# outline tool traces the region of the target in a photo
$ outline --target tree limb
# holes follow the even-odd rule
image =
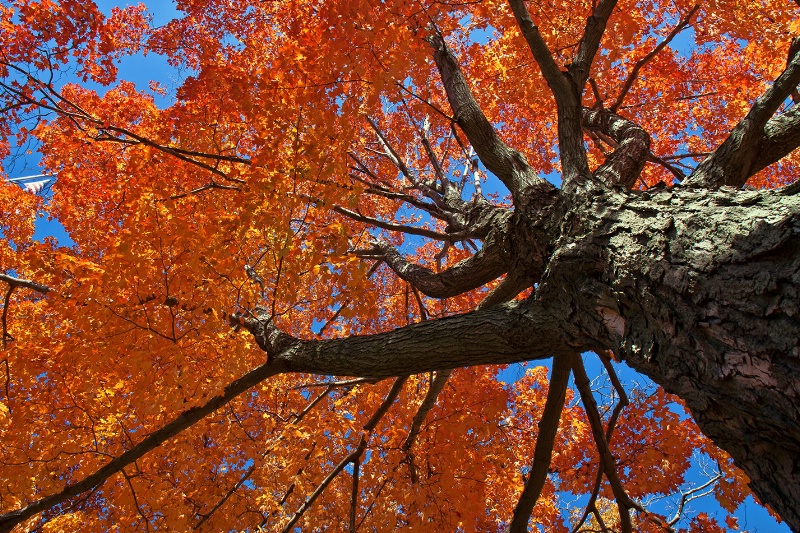
[[[628,92],[632,87],[638,76],[639,71],[673,40],[674,38],[688,26],[692,18],[699,8],[700,4],[695,4],[690,10],[679,22],[666,38],[662,41],[650,52],[635,63],[633,68],[625,81],[615,102],[610,106],[610,110],[614,113],[620,108]]]
[[[430,382],[428,390],[414,417],[408,434],[401,447],[402,450],[407,452],[413,445],[427,415],[434,406],[439,395],[443,389],[452,373],[452,370],[445,370],[441,371],[437,371]]]
[[[570,75],[559,68],[537,27],[533,22],[523,0],[508,0],[523,36],[526,40],[541,71],[556,100],[558,119],[558,132],[560,156],[562,164],[563,180],[565,188],[581,183],[590,176],[581,127],[581,104],[580,95],[582,91]],[[588,54],[591,43],[587,42],[584,55]]]
[[[487,119],[474,97],[465,79],[457,60],[447,47],[441,35],[435,34],[427,39],[433,50],[434,59],[438,69],[451,107],[458,124],[465,133],[480,159],[489,171],[496,175],[510,191],[517,207],[528,203],[523,191],[533,188],[549,191],[554,188],[549,182],[537,176],[521,153],[508,147],[500,138],[492,125]]]
[[[548,393],[539,427],[539,431],[534,451],[534,457],[531,472],[513,513],[513,517],[509,529],[509,533],[524,533],[528,531],[528,523],[546,481],[552,457],[553,448],[566,396],[566,391],[573,361],[578,356],[574,354],[566,354],[559,357],[554,357]]]
[[[623,408],[629,404],[629,400],[625,390],[620,381],[608,357],[599,352],[598,354],[606,370],[614,388],[619,395],[619,399],[612,412],[605,434],[606,442],[610,445],[614,430],[619,417]],[[603,475],[603,467],[600,463],[589,501],[586,506],[584,514],[574,527],[572,528],[571,533],[577,533],[591,512],[597,512],[595,504],[598,496]]]
[[[565,319],[552,311],[542,302],[530,299],[525,301],[516,301],[468,313],[415,324],[381,334],[321,340],[300,340],[280,331],[265,311],[253,317],[236,316],[232,318],[250,331],[276,367],[283,372],[296,372],[381,378],[485,364],[500,364],[547,358],[559,354],[593,348],[575,340],[568,340],[563,332]]]
[[[643,510],[640,506],[630,499],[624,490],[616,469],[616,464],[609,448],[608,441],[603,431],[601,419],[582,360],[578,357],[573,363],[572,370],[575,377],[575,383],[578,390],[587,415],[600,458],[602,469],[610,484],[619,508],[620,521],[622,533],[632,533],[632,526],[629,511],[632,508],[639,510]]]
[[[381,259],[401,278],[426,295],[436,298],[452,297],[481,286],[497,278],[506,272],[509,265],[507,260],[501,252],[501,243],[494,242],[494,237],[490,235],[486,240],[483,247],[475,254],[438,273],[409,261],[403,257],[397,249],[383,241],[376,242],[371,249],[354,252],[360,256]]]
[[[794,56],[785,69],[766,92],[757,99],[747,114],[734,128],[726,140],[713,153],[700,163],[693,173],[684,181],[684,185],[696,187],[716,188],[725,185],[741,187],[752,174],[759,149],[759,145],[765,132],[765,126],[778,109],[800,82],[800,49],[796,49]]]
[[[363,428],[364,432],[361,437],[358,445],[354,451],[349,454],[341,461],[336,466],[307,498],[284,527],[282,533],[289,533],[297,522],[305,512],[322,493],[338,474],[349,464],[358,461],[366,448],[368,437],[389,409],[401,391],[403,386],[407,380],[407,376],[396,378],[395,382],[380,406]],[[353,515],[352,525],[355,517]]]
[[[758,145],[755,158],[751,169],[748,178],[761,170],[786,156],[800,146],[800,105],[796,104],[786,112],[771,118],[764,127],[764,133]]]
[[[13,287],[21,287],[30,289],[43,294],[49,293],[52,290],[46,286],[33,281],[14,277],[6,274],[0,274],[0,281],[4,281]]]
[[[582,108],[582,122],[585,127],[594,130],[598,130],[611,137],[617,145],[616,149],[594,173],[595,177],[608,183],[620,185],[626,188],[631,188],[638,178],[650,154],[650,137],[644,129],[632,122],[606,110],[591,110],[587,108]]]
[[[585,85],[590,73],[591,65],[596,54],[608,20],[618,0],[600,0],[587,20],[585,29],[572,63],[569,67],[569,71],[578,89],[578,95],[582,94]]]
[[[278,368],[267,363],[256,368],[228,385],[220,395],[214,397],[206,403],[183,412],[170,422],[152,433],[128,450],[82,480],[67,485],[60,491],[35,501],[20,509],[0,515],[0,533],[8,533],[18,524],[42,512],[52,508],[84,492],[95,489],[107,479],[155,448],[226,404],[251,387],[278,373]]]

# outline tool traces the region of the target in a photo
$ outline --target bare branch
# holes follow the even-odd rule
[[[522,33],[525,38],[542,73],[555,98],[558,116],[558,132],[560,156],[562,164],[563,180],[565,188],[579,184],[590,176],[581,127],[581,104],[580,95],[582,91],[570,75],[559,68],[537,27],[533,22],[523,0],[508,0]],[[587,42],[584,56],[588,55],[591,44]],[[604,6],[610,2],[603,2]]]
[[[559,357],[554,357],[549,387],[542,417],[539,423],[539,431],[534,451],[534,458],[530,474],[514,511],[513,516],[509,529],[509,533],[524,533],[528,531],[527,526],[536,503],[545,484],[551,461],[554,443],[565,401],[568,382],[574,359],[581,357],[575,354],[566,354]]]
[[[350,518],[349,525],[349,533],[355,533],[357,528],[356,518],[357,514],[359,487],[360,465],[360,456],[353,461],[353,478],[351,492]]]
[[[718,472],[715,476],[710,479],[705,483],[692,489],[682,492],[678,507],[673,517],[666,523],[670,526],[674,526],[679,521],[686,503],[709,494],[707,493],[697,494],[715,484],[722,478],[722,473]]]
[[[572,63],[569,67],[569,71],[577,87],[579,96],[582,92],[590,73],[592,63],[596,54],[608,20],[618,0],[600,0],[587,20],[585,30]]]
[[[620,522],[623,533],[632,533],[632,527],[629,510],[633,508],[643,512],[643,508],[628,497],[620,481],[616,468],[616,464],[608,445],[608,441],[603,431],[601,419],[582,360],[578,358],[572,366],[576,386],[579,392],[587,414],[598,451],[603,471],[610,484],[619,508]]]
[[[296,372],[381,378],[485,364],[500,364],[545,358],[579,349],[584,351],[595,347],[566,340],[564,331],[567,320],[541,301],[529,299],[524,301],[515,301],[472,312],[414,324],[385,333],[336,339],[306,340],[297,339],[279,330],[265,311],[254,317],[237,315],[231,318],[248,329],[276,367],[280,367],[282,372]]]
[[[11,297],[15,289],[19,287],[33,290],[42,294],[48,294],[51,290],[49,287],[30,280],[27,280],[0,273],[0,280],[5,282],[9,285],[4,298],[2,316],[0,320],[2,324],[2,345],[4,350],[7,346],[8,340],[13,340],[13,338],[8,332],[8,313]],[[8,362],[5,360],[7,378],[9,373],[8,366]],[[6,384],[6,388],[10,387],[7,379]]]
[[[487,119],[474,97],[465,79],[457,60],[447,47],[442,37],[435,33],[428,40],[433,50],[433,55],[452,109],[458,124],[464,132],[484,165],[501,180],[511,193],[516,205],[521,206],[527,203],[522,192],[533,187],[547,191],[553,189],[552,185],[535,174],[521,153],[508,147],[500,138],[492,125]]]
[[[606,442],[610,445],[614,430],[619,417],[623,408],[629,404],[629,400],[625,390],[620,381],[610,361],[610,357],[606,354],[598,352],[600,358],[619,397],[619,399],[612,412],[605,434]],[[582,517],[572,529],[570,533],[577,533],[580,528],[588,517],[591,512],[598,513],[595,504],[598,496],[603,475],[603,467],[601,463],[598,469],[589,501],[586,506],[585,511]]]
[[[430,411],[434,406],[439,395],[443,389],[452,373],[451,369],[450,370],[438,371],[430,382],[428,390],[414,417],[408,434],[400,449],[407,452],[413,445],[425,419]]]
[[[381,259],[402,279],[408,282],[424,294],[437,298],[445,298],[455,296],[481,286],[497,278],[506,272],[509,265],[501,252],[503,247],[489,236],[482,247],[475,255],[461,261],[439,273],[406,260],[394,247],[383,241],[376,242],[371,249],[354,252],[360,256]]]
[[[390,223],[349,210],[337,205],[332,207],[332,210],[351,219],[377,227],[391,231],[395,231],[407,234],[423,236],[431,239],[450,242],[456,242],[472,236],[471,234],[462,232],[451,234],[436,231],[407,225]]]
[[[764,168],[778,161],[796,149],[800,146],[800,105],[795,105],[786,112],[771,118],[764,127],[764,134],[757,148],[757,152],[749,175],[755,174]]]
[[[513,300],[518,294],[532,286],[534,282],[530,277],[528,273],[518,269],[515,269],[508,272],[506,276],[499,283],[481,302],[476,309],[480,309],[488,307]]]
[[[27,288],[43,294],[49,293],[52,290],[46,286],[33,281],[14,277],[6,274],[0,274],[0,281],[3,281],[7,283],[12,287],[18,287]]]
[[[617,146],[615,151],[607,157],[605,162],[594,172],[594,176],[608,183],[621,185],[627,188],[631,188],[638,178],[650,153],[650,138],[646,131],[634,123],[615,114],[604,110],[590,110],[583,107],[582,114],[582,122],[585,127],[593,130],[597,130],[611,137]]]

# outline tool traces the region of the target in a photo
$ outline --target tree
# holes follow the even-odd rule
[[[514,0],[459,3],[388,1],[260,2],[177,2],[184,15],[161,27],[151,26],[144,6],[115,10],[107,17],[86,0],[14,0],[2,6],[3,157],[33,141],[56,184],[47,202],[6,181],[0,187],[0,279],[3,283],[0,530],[168,529],[292,528],[305,522],[307,529],[526,530],[530,518],[549,531],[566,531],[563,494],[587,495],[590,501],[567,524],[605,530],[670,531],[680,522],[686,501],[709,489],[729,512],[743,499],[744,472],[755,495],[800,532],[800,188],[794,180],[800,136],[800,46],[796,7],[785,0],[564,1],[545,5]],[[117,79],[116,60],[139,52],[162,55],[186,76],[174,91],[152,82],[147,90]],[[623,361],[664,388],[652,395],[628,394],[617,380],[613,361]],[[704,486],[682,489],[692,452],[699,449],[720,463]],[[603,404],[579,354],[599,353],[613,399]],[[75,245],[34,238],[35,218],[42,211],[63,225]],[[497,365],[551,359],[552,372],[534,366],[511,385],[497,380]],[[645,497],[685,490],[674,519],[647,507]],[[727,530],[704,513],[686,525],[692,531]],[[676,413],[678,400],[684,404],[715,448]],[[698,46],[686,56],[675,43],[688,37]]]

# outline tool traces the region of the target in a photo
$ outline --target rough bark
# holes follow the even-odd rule
[[[730,455],[752,480],[751,486],[760,499],[772,506],[795,531],[800,531],[800,362],[800,195],[785,191],[742,191],[727,187],[715,191],[675,188],[632,193],[594,183],[575,194],[562,196],[552,214],[561,224],[551,232],[554,249],[537,291],[525,301],[495,306],[467,314],[410,326],[379,335],[320,341],[301,341],[278,331],[266,317],[246,323],[273,362],[285,371],[380,377],[483,364],[497,364],[595,349],[608,349],[685,401],[703,431]]]
[[[634,367],[685,401],[703,432],[729,453],[751,479],[751,487],[761,500],[771,505],[795,532],[800,530],[800,309],[800,197],[777,193],[728,190],[698,192],[671,190],[639,195],[603,194],[600,204],[606,206],[579,245],[582,265],[593,256],[603,267],[580,284],[576,294],[599,292],[614,306],[599,305],[604,316],[611,349]],[[579,306],[586,314],[589,301]]]

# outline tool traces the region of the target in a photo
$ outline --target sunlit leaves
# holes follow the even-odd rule
[[[0,184],[0,267],[53,288],[47,297],[20,288],[8,299],[10,341],[0,363],[0,506],[10,511],[83,478],[185,411],[205,403],[241,375],[264,362],[265,354],[228,319],[267,308],[282,329],[302,338],[370,334],[474,309],[496,283],[444,300],[425,297],[387,268],[355,255],[380,238],[398,247],[404,256],[436,273],[480,250],[480,238],[440,242],[402,234],[398,226],[442,233],[455,221],[430,216],[432,196],[423,192],[443,176],[463,186],[459,201],[477,202],[479,186],[496,205],[506,206],[505,193],[479,166],[453,119],[424,36],[439,30],[459,59],[476,99],[508,145],[521,151],[535,170],[546,175],[558,170],[554,102],[504,2],[444,3],[341,1],[287,2],[178,1],[181,16],[159,28],[151,27],[144,6],[116,9],[106,18],[91,1],[16,0],[0,7],[4,117],[2,155],[10,153],[12,143],[36,139],[44,170],[58,178],[47,201],[3,180]],[[282,375],[258,386],[114,475],[80,501],[29,523],[46,531],[108,528],[187,530],[200,524],[209,531],[282,527],[339,461],[367,440],[354,507],[360,529],[497,531],[505,525],[528,472],[547,391],[547,369],[537,366],[507,385],[493,368],[455,371],[411,444],[404,444],[433,376],[411,376],[375,430],[365,437],[363,428],[391,388],[390,381],[332,385],[317,376]],[[779,2],[705,1],[680,38],[644,63],[624,98],[619,98],[633,70],[692,8],[693,2],[621,1],[612,16],[584,98],[584,105],[619,105],[617,111],[651,133],[654,153],[687,170],[718,144],[783,67],[796,13]],[[712,494],[728,514],[744,500],[746,480],[725,455],[705,441],[671,396],[638,392],[619,422],[610,444],[628,493],[640,501],[684,492],[695,449],[719,464],[721,477]],[[600,463],[583,407],[569,394],[547,483],[535,512],[536,528],[565,532],[566,508],[591,494]],[[528,5],[560,68],[568,67],[593,3],[578,1]],[[299,522],[304,526],[343,530],[347,525],[354,471],[351,463]],[[163,55],[176,70],[175,87],[141,86],[117,79],[116,60],[139,51]],[[60,221],[74,244],[32,240],[39,213]],[[796,173],[797,156],[791,156],[752,179],[754,186],[779,186]],[[724,531],[716,518],[701,513],[681,523],[686,531]],[[673,174],[651,160],[639,184],[672,183]],[[616,524],[611,492],[603,485],[597,503],[599,519]],[[608,424],[616,397],[602,384],[595,389]],[[593,168],[601,164],[610,145],[586,138]],[[654,517],[639,516],[640,530],[659,531]]]

